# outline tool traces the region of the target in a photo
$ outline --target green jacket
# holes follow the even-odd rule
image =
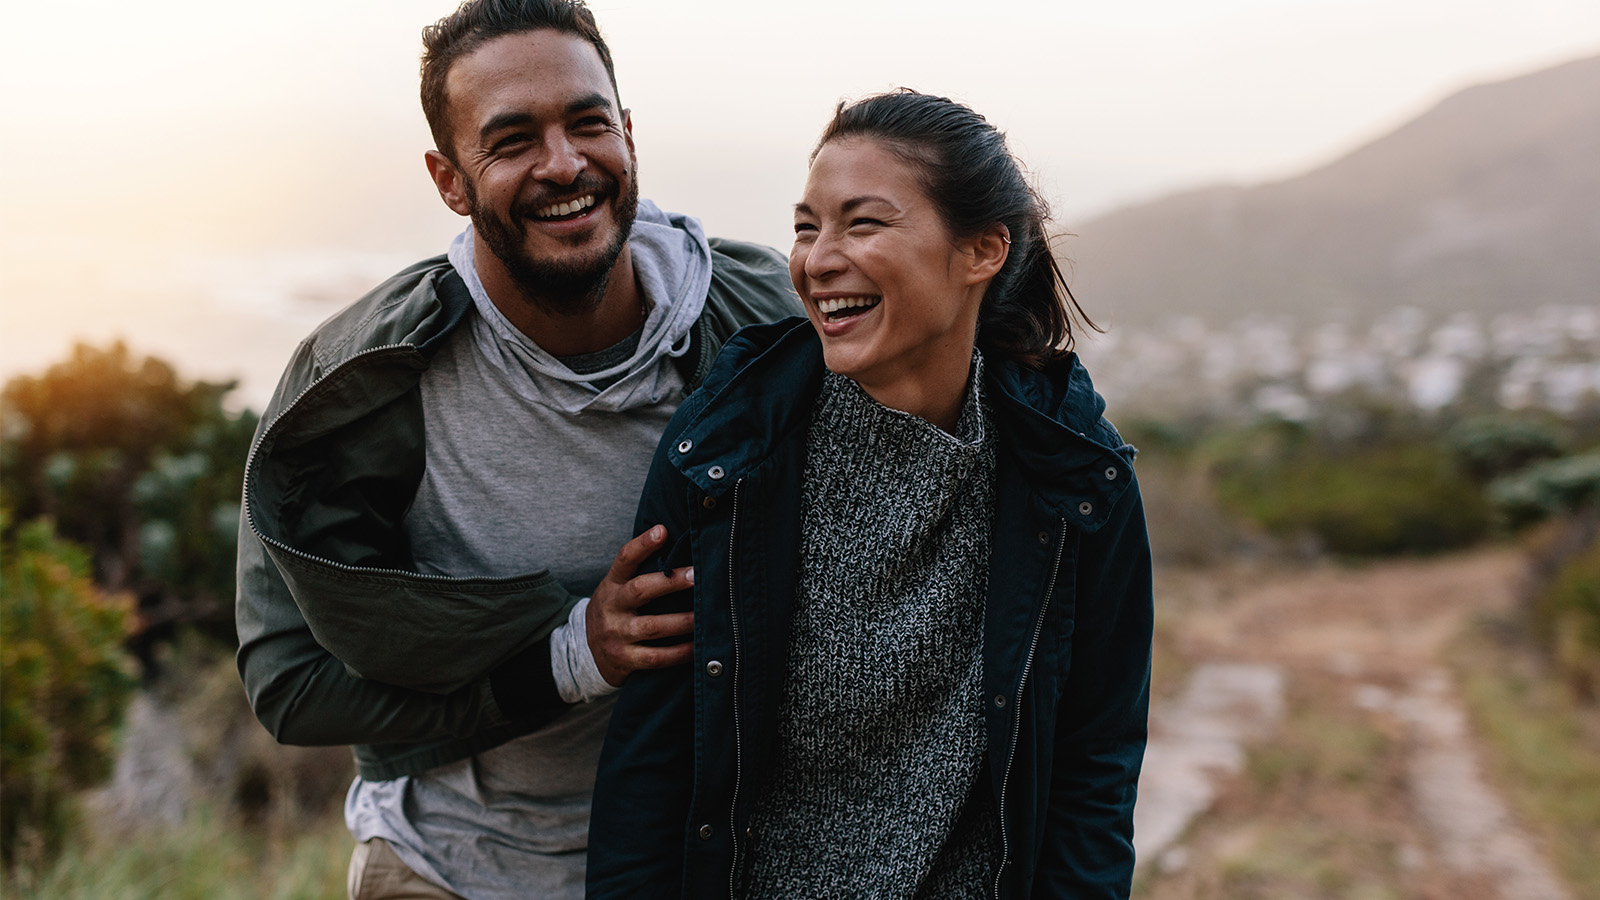
[[[467,288],[443,255],[405,269],[325,323],[300,344],[263,415],[247,462],[239,542],[236,620],[240,642],[237,662],[252,707],[263,725],[282,743],[305,745],[353,744],[361,777],[378,781],[416,773],[475,754],[537,729],[566,708],[554,690],[548,637],[576,602],[546,570],[508,578],[434,576],[414,571],[402,523],[422,477],[425,441],[419,380],[437,349],[473,306]],[[689,390],[702,381],[722,343],[742,325],[780,318],[797,310],[783,257],[758,245],[712,239],[712,283],[687,354],[677,360]]]

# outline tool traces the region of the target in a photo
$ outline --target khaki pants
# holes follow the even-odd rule
[[[463,900],[459,896],[422,878],[405,865],[385,841],[376,838],[356,845],[352,855],[347,882],[348,900]]]

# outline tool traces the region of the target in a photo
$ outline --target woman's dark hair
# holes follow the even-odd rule
[[[946,227],[957,237],[972,237],[998,223],[1008,228],[1011,247],[1007,260],[988,287],[979,312],[977,343],[981,349],[1035,368],[1067,354],[1072,346],[1074,321],[1099,331],[1073,297],[1054,258],[1046,229],[1048,209],[1009,150],[1004,135],[973,110],[953,100],[903,89],[840,103],[811,156],[812,162],[825,144],[853,137],[878,141],[919,170],[923,190],[936,207]]]
[[[466,0],[455,12],[422,30],[424,49],[421,65],[421,100],[424,112],[438,150],[451,159],[455,158],[446,86],[448,72],[455,62],[497,37],[545,29],[577,37],[590,43],[598,54],[620,104],[612,57],[592,13],[582,0]]]

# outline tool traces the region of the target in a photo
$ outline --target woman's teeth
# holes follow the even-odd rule
[[[874,307],[882,300],[878,297],[862,296],[817,300],[820,313],[825,317],[845,317],[862,313]]]
[[[535,211],[536,218],[544,219],[562,217],[585,210],[593,206],[597,200],[593,194],[580,197],[571,201],[553,204]]]

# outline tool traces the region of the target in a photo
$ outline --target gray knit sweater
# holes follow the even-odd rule
[[[773,777],[762,788],[754,809],[742,894],[745,898],[961,898],[985,895],[998,856],[998,822],[983,771],[985,743],[981,694],[983,616],[994,510],[995,442],[991,413],[981,391],[981,357],[977,357],[954,436],[920,418],[883,407],[846,377],[828,373],[810,427],[803,480],[800,565]]]

